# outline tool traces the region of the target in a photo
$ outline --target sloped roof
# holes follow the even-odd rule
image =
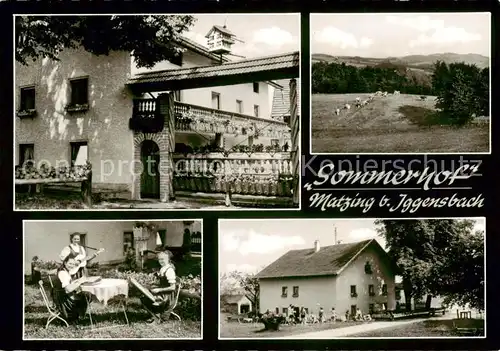
[[[235,295],[226,295],[222,296],[223,301],[228,304],[237,304],[241,299],[245,297],[246,296],[242,294],[239,294]]]
[[[284,87],[281,89],[275,89],[274,92],[271,115],[272,118],[284,117],[285,116],[290,116],[290,100],[289,96],[290,92],[290,87],[289,85],[290,79],[285,79],[275,82]],[[297,79],[297,111],[300,116],[300,79]]]
[[[214,25],[205,36],[206,38],[209,37],[213,30],[216,29],[228,35],[233,36],[235,35],[224,26],[216,25]]]
[[[370,239],[358,242],[334,245],[322,247],[317,253],[313,248],[295,250],[291,250],[269,265],[255,276],[260,279],[267,278],[301,277],[314,276],[323,276],[336,275],[354,258],[366,248],[369,244],[374,243],[379,246],[375,239]]]
[[[186,85],[192,85],[194,89],[196,81],[201,79],[212,82],[213,86],[227,84],[228,77],[234,80],[231,84],[240,84],[248,81],[250,76],[254,78],[253,81],[264,81],[276,79],[282,79],[287,76],[298,76],[300,68],[299,65],[299,51],[295,52],[263,57],[248,59],[216,65],[154,71],[137,74],[128,80],[128,85],[139,87],[141,85],[158,83],[156,84],[170,85],[174,88],[180,89],[187,88]]]
[[[210,52],[206,47],[200,44],[195,41],[183,36],[181,36],[179,41],[179,45],[183,46],[184,48],[189,49],[199,54],[215,61],[220,62],[221,58],[223,62],[227,62],[231,61],[227,57],[218,55],[215,54]]]

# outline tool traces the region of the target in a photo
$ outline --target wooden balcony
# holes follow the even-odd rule
[[[239,135],[256,135],[276,139],[289,139],[290,135],[290,128],[288,124],[281,121],[274,120],[214,109],[179,102],[175,102],[175,128],[177,132],[216,133]],[[156,100],[152,99],[134,99],[133,115],[129,123],[130,129],[138,131],[149,132],[159,132],[163,130],[164,122],[164,118],[159,112],[159,106]]]

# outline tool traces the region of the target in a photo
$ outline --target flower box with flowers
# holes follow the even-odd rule
[[[68,112],[84,112],[88,110],[89,110],[89,104],[69,104],[65,106],[65,110]]]
[[[37,115],[37,113],[36,109],[24,109],[26,110],[21,110],[17,111],[17,116],[20,118],[31,118]]]

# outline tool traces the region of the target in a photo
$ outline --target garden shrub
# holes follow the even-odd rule
[[[261,319],[261,321],[264,325],[265,330],[279,330],[279,328],[280,324],[284,322],[285,318],[281,316],[278,316],[272,313],[267,313],[269,314],[264,314]]]

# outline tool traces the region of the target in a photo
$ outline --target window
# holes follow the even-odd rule
[[[298,286],[294,286],[293,289],[293,297],[298,297],[299,295],[299,288]]]
[[[372,303],[373,304],[369,304],[369,312],[370,316],[372,314],[374,314],[375,305]]]
[[[357,311],[357,305],[351,305],[351,312],[350,310],[351,318],[353,319],[355,318]]]
[[[88,159],[88,147],[87,142],[72,142],[70,143],[71,153],[71,165],[85,165]]]
[[[275,310],[275,314],[277,314],[278,316],[280,309],[279,311],[279,307],[276,307]]]
[[[32,164],[34,160],[34,144],[20,144],[19,147],[19,165],[21,166],[28,165],[24,163],[31,161]]]
[[[367,261],[365,265],[365,273],[367,274],[371,274],[373,273],[371,263]]]
[[[172,56],[170,60],[169,60],[172,64],[183,67],[182,66],[183,60],[183,54],[184,53],[180,52]]]
[[[239,100],[236,100],[236,109],[237,113],[242,114],[243,114],[243,101]]]
[[[398,300],[402,299],[401,298],[401,289],[397,288],[395,291],[395,298]]]
[[[126,255],[129,249],[134,249],[134,241],[133,232],[129,231],[131,232],[124,232],[123,235],[123,250],[124,256]]]
[[[174,94],[174,100],[178,102],[181,102],[181,91],[179,90],[177,90],[173,92]]]
[[[357,285],[351,285],[350,287],[350,291],[351,297],[357,297],[356,286]]]
[[[165,229],[161,229],[157,231],[158,233],[159,238],[161,242],[156,242],[156,245],[159,246],[163,247],[166,246],[166,231]]]
[[[253,85],[253,92],[255,93],[259,93],[259,84],[258,82],[254,82]]]
[[[35,108],[35,87],[28,87],[24,88],[21,88],[20,95],[20,109],[21,111],[34,110]]]
[[[216,92],[212,92],[212,108],[215,109],[220,109],[221,105],[220,104],[220,94]]]
[[[70,105],[74,106],[77,105],[81,105],[88,104],[88,78],[80,78],[78,79],[74,79],[70,81],[71,89],[71,101]]]
[[[259,117],[259,105],[254,105],[254,115],[255,117]]]
[[[288,308],[284,307],[286,308],[282,308],[282,311],[283,315],[288,316]]]
[[[282,292],[281,296],[283,297],[287,297],[288,287],[284,286],[282,288]]]
[[[371,284],[369,286],[369,296],[375,296],[375,291],[374,286],[375,285]]]
[[[195,253],[201,253],[202,251],[202,233],[199,231],[195,232],[192,232],[191,237],[191,251]]]
[[[387,296],[388,291],[387,290],[387,284],[383,284],[382,287],[382,295]]]

